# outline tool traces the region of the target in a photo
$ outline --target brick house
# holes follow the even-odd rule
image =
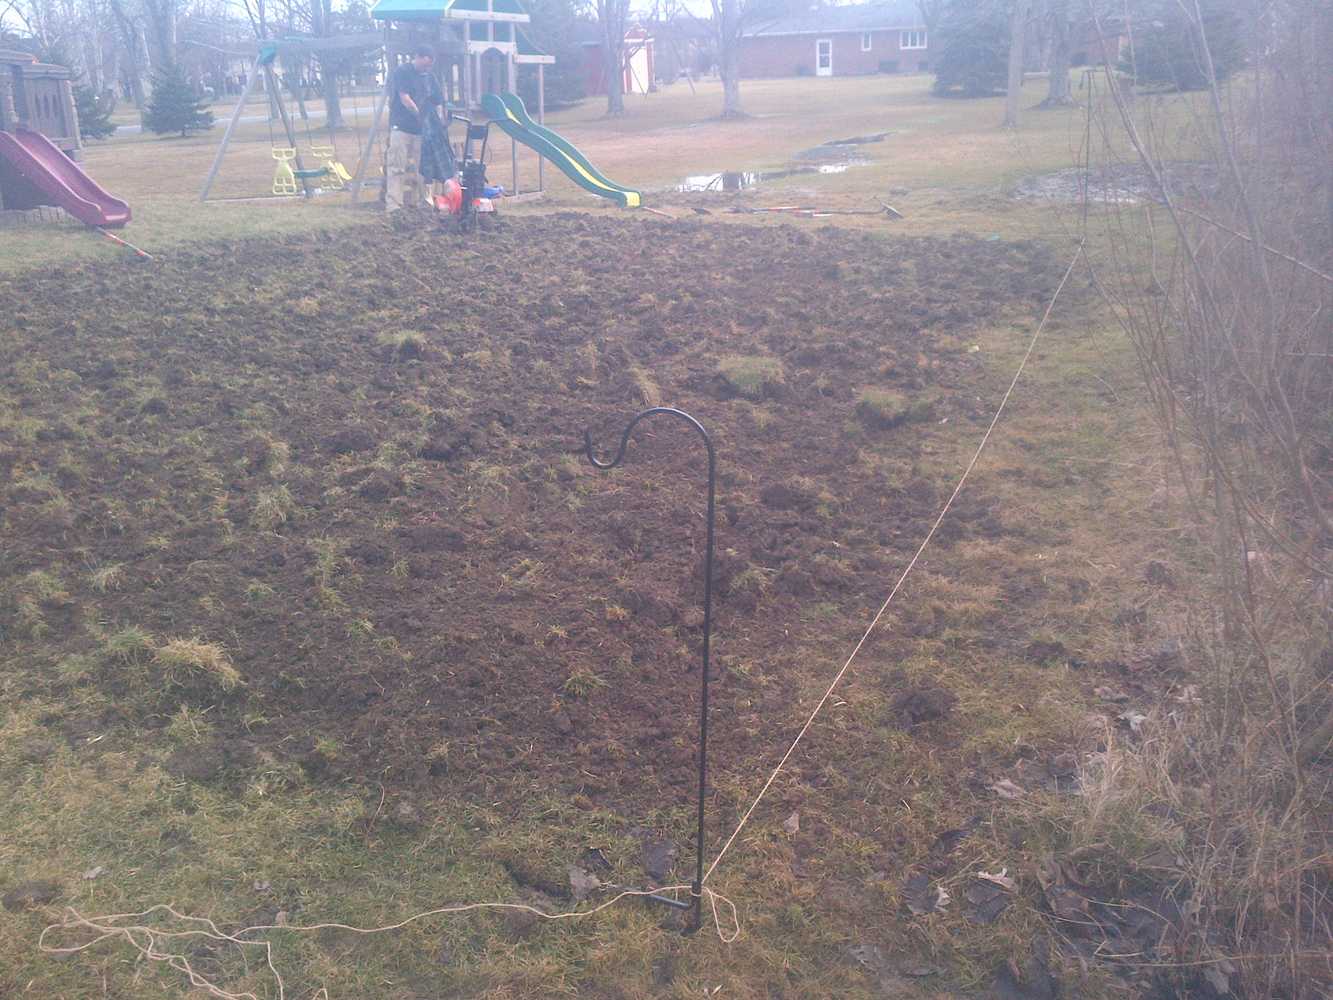
[[[826,7],[804,15],[756,20],[742,31],[740,66],[742,78],[861,75],[882,72],[920,73],[930,70],[930,39],[916,3],[892,0],[888,2]]]

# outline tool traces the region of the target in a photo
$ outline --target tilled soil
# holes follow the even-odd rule
[[[580,795],[597,804],[687,803],[694,777],[705,465],[697,437],[665,417],[640,424],[622,469],[599,474],[579,455],[585,427],[608,458],[630,416],[650,403],[685,407],[714,432],[720,462],[713,748],[719,773],[751,774],[827,667],[791,655],[798,646],[854,634],[934,515],[946,486],[918,468],[939,435],[988,419],[998,377],[969,349],[969,332],[1014,310],[1030,317],[1049,296],[1060,272],[1041,246],[950,238],[895,239],[835,230],[607,220],[561,215],[516,221],[470,238],[373,226],[314,239],[212,245],[180,251],[150,266],[120,261],[0,279],[11,328],[0,343],[0,621],[6,661],[34,665],[30,692],[72,706],[47,724],[72,740],[94,730],[122,746],[144,745],[183,702],[209,710],[210,748],[173,766],[203,781],[298,764],[314,780],[358,779],[477,799],[501,793]],[[107,636],[133,624],[161,641],[192,637],[221,646],[245,681],[232,693],[171,680],[157,663],[109,652]],[[939,543],[1006,530],[983,496],[964,495]],[[868,413],[860,394],[869,387],[918,404],[902,422]],[[756,380],[744,376],[755,358],[774,359]]]

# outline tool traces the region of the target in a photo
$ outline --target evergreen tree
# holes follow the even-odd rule
[[[113,103],[100,101],[92,88],[84,85],[76,85],[73,90],[81,136],[85,139],[104,139],[113,134],[118,126],[111,122]]]
[[[1224,81],[1242,66],[1245,57],[1241,42],[1240,19],[1234,7],[1224,0],[1202,0],[1202,22],[1193,16],[1193,7],[1183,8],[1177,3],[1160,0],[1148,0],[1138,4],[1134,25],[1134,50],[1121,62],[1121,71],[1132,74],[1138,84],[1163,85],[1182,91],[1201,89],[1209,85],[1208,68],[1200,42],[1199,24],[1208,46],[1217,80]]]
[[[941,44],[940,52],[934,60],[935,79],[934,92],[939,96],[960,95],[966,97],[990,96],[1006,87],[1010,31],[1005,6],[992,0],[955,0],[941,13],[938,34]]]
[[[158,135],[177,133],[183,137],[193,131],[206,130],[212,126],[213,116],[202,100],[196,97],[180,66],[174,62],[168,64],[154,78],[151,97],[143,117],[143,126]]]

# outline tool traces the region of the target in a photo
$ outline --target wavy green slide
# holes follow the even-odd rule
[[[482,108],[495,124],[515,141],[528,146],[553,163],[575,183],[594,194],[615,201],[623,207],[638,207],[642,204],[640,192],[611,181],[598,171],[579,150],[558,134],[532,120],[528,115],[521,99],[513,93],[486,94],[482,100]]]

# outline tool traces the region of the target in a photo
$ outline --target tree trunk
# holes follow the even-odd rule
[[[1064,3],[1058,3],[1052,11],[1049,18],[1051,45],[1049,67],[1049,83],[1047,96],[1040,106],[1046,108],[1070,106],[1075,103],[1072,96],[1069,77],[1072,29]]]
[[[140,56],[139,36],[135,26],[126,13],[120,0],[111,0],[110,6],[121,36],[122,43],[121,50],[124,56],[123,73],[126,81],[129,85],[131,99],[138,110],[142,111],[145,105],[145,96],[143,84],[143,71]]]
[[[1003,127],[1010,128],[1017,128],[1019,123],[1019,107],[1023,77],[1024,55],[1024,38],[1028,4],[1028,0],[1013,0],[1010,12],[1010,45],[1008,61],[1008,75],[1005,112]]]
[[[616,116],[624,114],[624,52],[625,18],[627,10],[627,0],[606,0],[599,4],[599,13],[603,31],[603,69],[607,90],[607,116]]]
[[[336,58],[317,57],[317,62],[320,72],[322,90],[326,108],[326,125],[331,131],[343,125],[336,69]],[[312,0],[312,26],[314,34],[319,37],[329,37],[331,33],[332,18],[329,0]]]
[[[723,87],[723,106],[721,117],[725,119],[740,118],[746,116],[741,106],[739,57],[740,35],[739,13],[736,0],[721,0],[715,5],[715,18],[718,28],[719,73]]]

